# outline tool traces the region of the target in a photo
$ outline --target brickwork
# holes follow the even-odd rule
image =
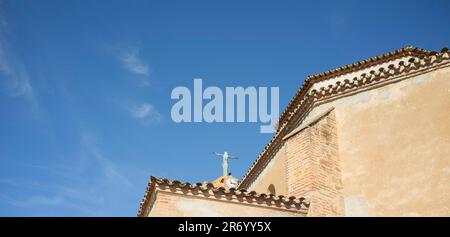
[[[288,188],[288,194],[295,196],[309,197],[311,201],[311,205],[309,209],[308,216],[339,216],[344,215],[343,189],[342,185],[340,165],[339,160],[335,116],[333,110],[312,124],[286,140],[286,168]]]

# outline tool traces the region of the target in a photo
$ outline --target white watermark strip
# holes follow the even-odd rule
[[[194,91],[192,96],[191,90],[186,87],[180,86],[173,89],[170,98],[178,101],[172,106],[171,113],[172,120],[177,123],[184,122],[206,122],[210,123],[217,122],[238,123],[247,122],[259,122],[265,124],[260,126],[260,133],[274,133],[276,122],[279,116],[279,87],[270,87],[270,102],[268,96],[268,87],[249,87],[245,88],[241,87],[225,87],[225,95],[220,87],[206,87],[203,91],[203,83],[202,79],[194,79]],[[225,96],[225,118],[224,115],[224,94]]]

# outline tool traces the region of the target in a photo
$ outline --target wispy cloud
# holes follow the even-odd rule
[[[153,105],[147,103],[143,103],[143,104],[135,106],[133,106],[130,110],[131,113],[133,117],[141,119],[143,118],[150,117],[154,117],[154,115],[158,115],[153,106]]]
[[[63,197],[59,196],[45,196],[35,195],[28,198],[24,200],[17,200],[9,198],[8,197],[4,195],[4,198],[8,200],[8,198],[10,203],[16,206],[23,207],[27,207],[39,205],[40,206],[49,206],[60,205],[64,203],[65,203],[65,199]]]
[[[93,133],[85,130],[81,130],[80,135],[79,154],[71,159],[65,159],[64,164],[46,166],[26,164],[19,164],[24,169],[32,169],[36,174],[37,179],[29,180],[15,179],[0,177],[0,198],[2,200],[10,205],[36,213],[41,212],[43,216],[52,215],[64,215],[69,210],[73,210],[78,215],[99,216],[108,215],[121,207],[111,207],[111,203],[124,202],[130,190],[135,191],[137,187],[131,182],[129,178],[117,164],[110,159],[106,157],[102,151],[98,137]],[[6,194],[3,187],[8,187],[26,192],[30,192],[31,195],[21,196]],[[39,179],[39,174],[46,174],[43,176],[49,176],[56,177],[51,180]],[[123,203],[124,206],[136,206],[132,203]],[[117,192],[120,188],[121,192]],[[52,210],[56,210],[55,214]]]
[[[19,58],[16,54],[14,48],[9,39],[8,24],[6,20],[0,14],[0,77],[4,77],[6,80],[1,80],[6,88],[6,92],[11,96],[16,97],[21,97],[27,99],[30,103],[32,108],[36,113],[39,109],[38,104],[29,76],[25,67]]]
[[[160,121],[163,119],[163,115],[159,112],[157,110],[154,105],[150,104],[152,103],[143,102],[127,101],[128,102],[124,102],[118,103],[122,106],[121,107],[125,109],[131,117],[140,120],[145,125],[149,125]]]
[[[37,210],[47,209],[50,207],[60,209],[61,214],[65,210],[70,209],[74,210],[81,215],[97,216],[102,215],[101,204],[103,204],[105,200],[102,193],[99,194],[95,193],[100,191],[96,185],[92,185],[89,187],[80,187],[70,179],[63,178],[62,180],[58,176],[58,181],[70,181],[71,187],[64,185],[37,180],[22,180],[0,179],[0,186],[12,188],[25,191],[31,191],[32,195],[20,196],[13,196],[4,193],[0,193],[0,199],[13,206],[31,211],[33,216],[38,215]],[[40,214],[45,216],[51,214],[48,212]]]
[[[151,70],[147,62],[142,58],[140,54],[141,50],[138,46],[114,46],[112,47],[108,47],[113,53],[127,71],[133,75],[136,76],[142,86],[150,86],[150,74]]]
[[[34,195],[24,198],[17,198],[7,195],[0,193],[0,198],[7,202],[8,204],[19,208],[31,210],[35,209],[40,210],[44,209],[46,211],[35,212],[26,216],[50,216],[68,216],[63,214],[56,214],[61,212],[56,209],[63,207],[66,209],[76,210],[80,216],[104,216],[104,211],[74,202],[74,199],[69,196],[62,196],[58,194],[42,195]],[[26,186],[22,186],[19,188],[24,189],[29,188]],[[50,214],[53,209],[57,213]]]
[[[118,184],[124,185],[128,187],[132,187],[133,185],[125,176],[120,173],[115,165],[108,159],[103,155],[99,148],[97,143],[97,139],[92,133],[84,132],[81,138],[81,147],[83,154],[93,158],[100,167],[103,172],[105,178],[113,183]]]
[[[139,50],[138,48],[134,48],[124,52],[121,58],[121,60],[125,67],[133,73],[144,76],[149,76],[149,68],[147,64],[148,63],[143,62],[139,55]]]

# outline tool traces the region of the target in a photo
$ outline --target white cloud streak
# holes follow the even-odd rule
[[[63,210],[76,210],[76,215],[91,216],[103,216],[114,212],[115,207],[111,207],[110,204],[122,201],[126,198],[126,191],[135,190],[135,185],[130,180],[115,163],[104,155],[99,145],[98,139],[93,133],[83,130],[80,134],[79,154],[71,165],[67,164],[63,166],[48,166],[24,164],[25,168],[31,168],[38,173],[43,173],[46,175],[55,175],[57,178],[51,181],[45,180],[20,180],[0,177],[0,187],[7,186],[17,189],[32,190],[33,194],[28,196],[13,196],[0,192],[0,199],[13,206],[24,209],[36,212],[44,210],[43,216],[54,215],[51,209],[60,209],[57,213],[63,213]],[[47,211],[45,210],[50,207],[53,207]]]
[[[2,76],[5,78],[1,83],[5,85],[10,96],[17,97],[21,97],[27,99],[30,103],[32,108],[36,113],[39,109],[38,102],[35,95],[29,76],[25,67],[21,61],[14,52],[14,48],[9,41],[7,25],[8,25],[5,19],[0,16],[0,80]]]
[[[120,184],[124,185],[128,187],[133,187],[133,184],[123,175],[119,172],[114,164],[102,154],[97,144],[97,139],[93,134],[84,132],[81,138],[81,148],[83,153],[90,157],[94,159],[94,160],[100,167],[103,173],[105,178],[110,181],[114,184]]]
[[[141,86],[150,86],[150,74],[151,70],[147,62],[141,57],[140,53],[141,49],[138,47],[124,47],[115,46],[111,47],[108,47],[109,49],[121,63],[124,69],[126,69],[130,74],[135,75]]]
[[[132,117],[140,120],[144,122],[144,124],[148,125],[152,123],[160,121],[163,117],[161,113],[158,112],[152,104],[148,103],[142,103],[131,102],[127,103],[126,108],[129,112]]]
[[[149,76],[149,68],[147,64],[139,57],[139,50],[138,48],[134,48],[123,53],[121,60],[124,66],[130,71],[135,74],[143,76]]]

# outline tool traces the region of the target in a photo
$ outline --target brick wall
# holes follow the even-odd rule
[[[338,151],[335,116],[334,111],[332,111],[318,118],[305,128],[285,141],[286,149],[286,167],[288,190],[288,194],[298,197],[309,197],[311,201],[311,205],[309,209],[308,216],[339,216],[344,215],[343,189]]]

